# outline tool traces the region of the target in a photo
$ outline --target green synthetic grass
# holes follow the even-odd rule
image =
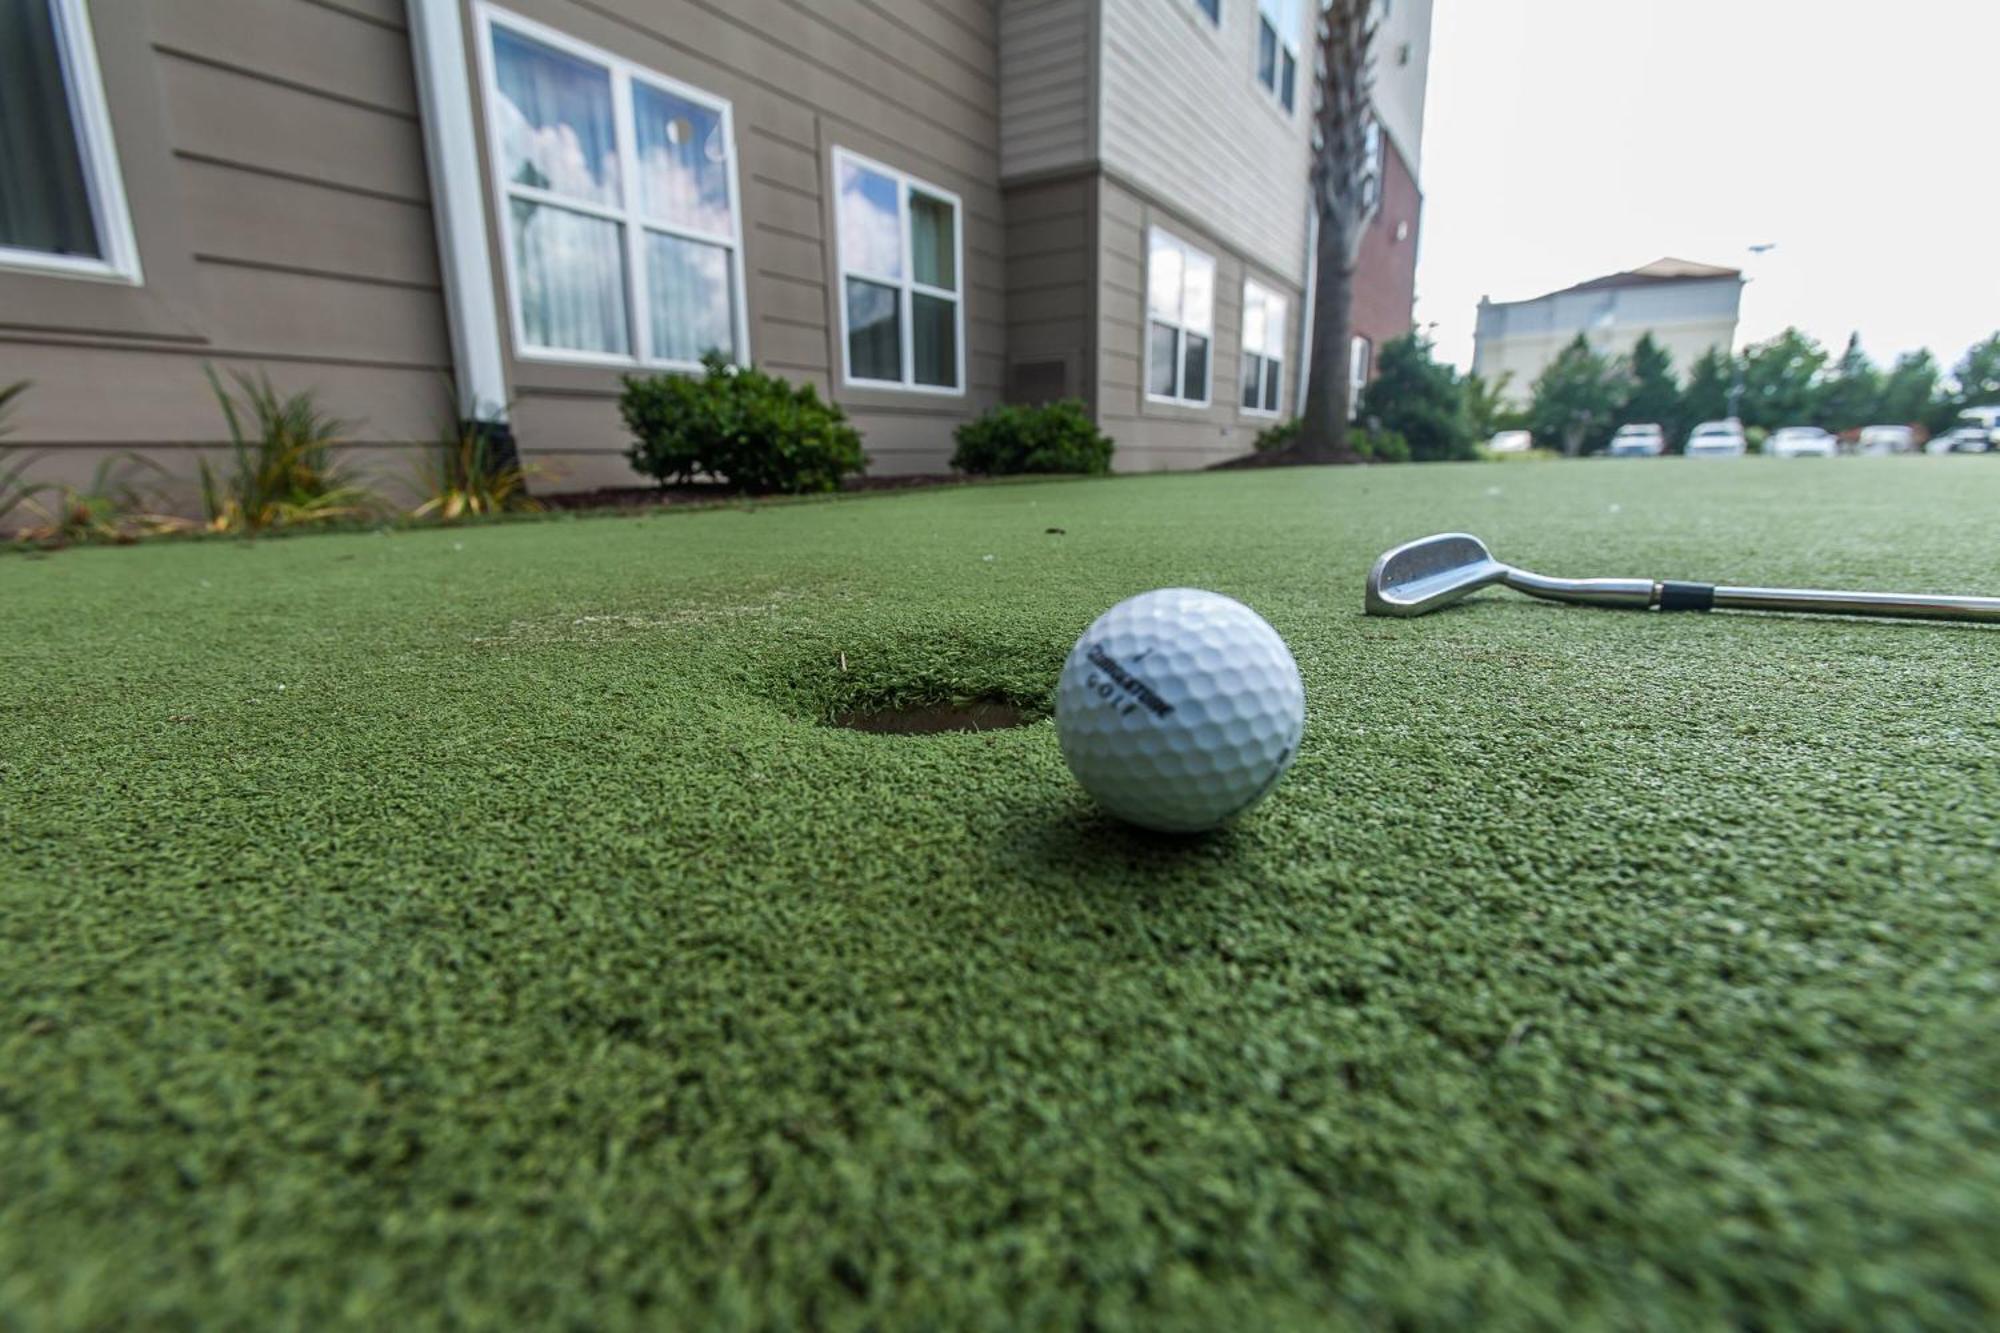
[[[2000,1318],[2000,632],[1957,626],[1603,613],[1494,594],[1410,623],[1358,615],[1365,568],[1394,541],[1459,527],[1542,572],[2000,592],[2000,461],[1974,458],[1314,470],[991,488],[769,509],[0,558],[0,1328],[388,1328],[1979,1327]],[[1212,587],[1250,601],[1288,638],[1306,674],[1310,718],[1300,762],[1269,801],[1227,834],[1176,844],[1106,824],[1067,779],[1049,723],[982,735],[866,736],[818,724],[848,707],[967,696],[1042,702],[1076,633],[1113,600],[1167,583]]]

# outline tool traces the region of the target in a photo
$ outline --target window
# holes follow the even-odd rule
[[[1220,25],[1221,0],[1194,0],[1195,7],[1199,10],[1216,26]]]
[[[1215,264],[1213,258],[1157,228],[1150,231],[1148,281],[1147,394],[1151,399],[1205,406],[1210,402],[1210,372]]]
[[[140,270],[84,0],[0,0],[0,264],[80,276],[140,281]]]
[[[747,356],[739,212],[730,106],[724,102],[517,18],[486,9],[484,17],[489,133],[510,278],[515,341],[523,353],[549,359],[694,369],[711,349],[739,362]]]
[[[1302,23],[1301,0],[1258,0],[1257,81],[1276,98],[1282,108],[1289,114],[1295,107],[1300,38]]]
[[[834,153],[842,295],[842,321],[848,383],[929,392],[963,393],[962,257],[959,197],[839,148]]]
[[[1371,216],[1379,205],[1382,197],[1385,165],[1385,143],[1380,122],[1371,116],[1364,135],[1365,173],[1363,213]]]
[[[1252,282],[1245,282],[1243,294],[1243,346],[1241,368],[1240,403],[1246,413],[1277,415],[1280,408],[1287,307],[1286,299]]]
[[[1358,411],[1361,395],[1371,373],[1372,345],[1366,337],[1357,335],[1351,338],[1350,351],[1350,398],[1348,409],[1350,420]]]

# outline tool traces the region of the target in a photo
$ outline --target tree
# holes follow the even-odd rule
[[[1411,458],[1419,462],[1475,458],[1475,435],[1465,410],[1465,394],[1452,366],[1434,360],[1431,343],[1412,332],[1384,343],[1378,358],[1376,376],[1363,391],[1359,415],[1374,429],[1386,430],[1401,436],[1408,445]]]
[[[1642,334],[1626,364],[1627,385],[1620,411],[1621,422],[1658,423],[1663,429],[1670,448],[1677,448],[1681,433],[1680,411],[1681,394],[1672,370],[1672,355],[1659,346],[1649,331]]]
[[[1354,276],[1367,217],[1379,192],[1367,146],[1367,130],[1372,117],[1373,47],[1376,31],[1373,0],[1327,0],[1317,26],[1318,93],[1313,126],[1312,190],[1318,225],[1308,395],[1300,434],[1299,455],[1308,461],[1328,461],[1348,451],[1351,315]]]
[[[1476,441],[1485,441],[1501,430],[1525,429],[1526,415],[1521,409],[1513,407],[1507,402],[1507,390],[1514,378],[1512,371],[1504,371],[1497,380],[1490,382],[1476,372],[1468,374],[1460,381],[1464,399],[1466,419]]]
[[[1585,337],[1580,333],[1543,371],[1534,384],[1529,414],[1531,431],[1540,439],[1560,441],[1565,455],[1572,456],[1604,447],[1623,397],[1621,381],[1612,364],[1592,349]]]
[[[1746,349],[1743,368],[1744,392],[1740,414],[1746,427],[1755,426],[1771,430],[1788,425],[1809,424],[1815,407],[1814,390],[1820,373],[1827,361],[1827,353],[1817,342],[1793,326],[1773,338]]]
[[[1952,375],[1953,384],[1949,399],[1950,412],[1939,425],[1939,429],[1947,428],[1960,412],[1969,407],[2000,404],[2000,331],[1973,345],[1955,366]]]
[[[1680,420],[1690,427],[1701,422],[1724,419],[1728,414],[1729,395],[1735,381],[1736,369],[1735,359],[1727,350],[1712,346],[1692,364],[1686,386],[1682,394],[1679,412]]]
[[[1877,412],[1881,422],[1895,424],[1916,424],[1925,420],[1937,393],[1939,368],[1929,350],[1919,350],[1899,357],[1885,378],[1878,402]]]
[[[1862,349],[1858,333],[1851,334],[1842,357],[1819,384],[1815,394],[1814,414],[1818,424],[1836,433],[1872,424],[1883,419],[1880,414],[1884,383],[1882,375]]]

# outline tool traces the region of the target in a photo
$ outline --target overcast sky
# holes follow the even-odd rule
[[[1853,329],[1878,362],[1925,345],[1948,367],[2000,322],[2000,0],[1437,0],[1425,141],[1417,322],[1435,326],[1439,356],[1469,366],[1478,298],[1522,299],[1668,255],[1747,270],[1739,344],[1797,324],[1838,352]],[[1756,257],[1746,247],[1768,241],[1778,248]]]

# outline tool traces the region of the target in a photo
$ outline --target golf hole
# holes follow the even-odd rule
[[[958,732],[982,732],[1026,726],[1038,719],[1027,710],[1006,699],[977,699],[937,703],[857,708],[833,714],[831,725],[863,732],[888,735],[928,735]]]

